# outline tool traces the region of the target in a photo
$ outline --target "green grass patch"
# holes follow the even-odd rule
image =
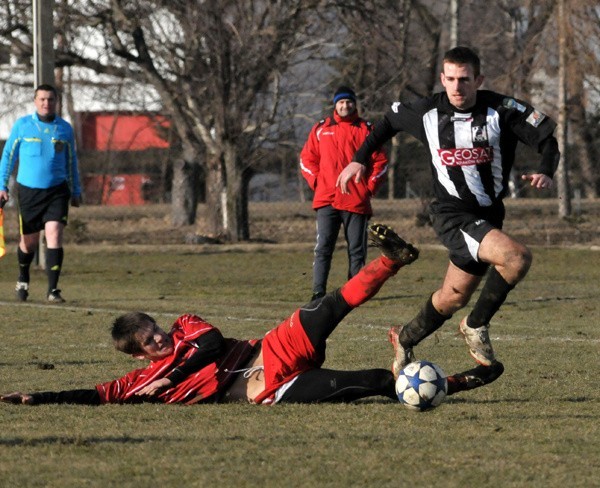
[[[600,395],[598,391],[600,253],[590,250],[534,249],[535,262],[527,278],[511,294],[492,324],[491,334],[498,357],[505,363],[506,373],[493,385],[451,397],[434,411],[418,414],[382,397],[344,405],[199,405],[193,406],[139,405],[90,407],[69,405],[19,406],[0,404],[0,478],[2,486],[80,487],[85,486],[149,487],[154,486],[438,486],[453,487],[476,486],[597,486],[600,469]],[[68,246],[61,285],[67,303],[61,307],[45,303],[45,274],[33,271],[30,300],[23,305],[13,300],[17,261],[13,253],[0,260],[0,338],[0,392],[88,388],[121,375],[139,365],[137,361],[113,350],[109,338],[110,322],[123,311],[142,310],[154,315],[166,328],[182,312],[197,313],[220,328],[226,337],[260,337],[309,298],[311,287],[311,250],[281,250],[275,245],[263,249],[195,252],[194,248],[96,249]],[[444,251],[424,248],[420,261],[398,273],[372,301],[351,313],[329,340],[327,366],[337,368],[389,367],[393,355],[385,336],[388,326],[409,320],[440,282],[447,261]],[[418,357],[435,361],[449,374],[469,368],[473,364],[457,331],[459,314],[415,349]],[[343,252],[337,252],[330,280],[331,286],[342,285],[346,271]]]

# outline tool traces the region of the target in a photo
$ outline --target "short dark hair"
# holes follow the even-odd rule
[[[40,86],[39,84],[35,90],[34,95],[34,96],[37,95],[38,91],[47,91],[52,92],[55,96],[56,98],[57,94],[57,91],[55,87],[49,84],[40,84]]]
[[[449,50],[444,54],[443,63],[462,64],[467,64],[472,66],[475,78],[479,77],[481,70],[481,64],[480,59],[476,53],[470,48],[463,46],[458,46]]]
[[[111,331],[111,335],[116,349],[127,354],[138,354],[143,352],[137,339],[136,334],[148,327],[148,323],[155,324],[155,320],[147,314],[140,312],[132,312],[118,317],[114,322]]]

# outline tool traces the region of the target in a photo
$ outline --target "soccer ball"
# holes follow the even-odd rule
[[[424,411],[437,407],[443,402],[446,397],[448,386],[446,376],[439,366],[428,361],[421,360],[410,363],[402,370],[401,370],[395,385],[396,393],[400,402],[408,408],[417,411]]]

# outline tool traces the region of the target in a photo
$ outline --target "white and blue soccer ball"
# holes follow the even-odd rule
[[[446,398],[448,386],[446,376],[442,369],[437,365],[428,361],[420,360],[408,364],[400,373],[396,382],[395,388],[399,401],[409,409],[417,411],[423,411],[435,408],[441,404]]]

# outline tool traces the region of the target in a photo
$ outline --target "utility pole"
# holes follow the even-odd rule
[[[41,84],[46,84],[55,85],[54,66],[54,33],[53,20],[54,0],[33,0],[33,45],[34,85],[34,89]],[[40,232],[40,238],[36,260],[40,268],[45,269],[46,266],[45,259],[46,254],[44,232]]]
[[[558,58],[559,62],[558,73],[558,129],[557,138],[561,157],[556,175],[557,183],[558,205],[558,214],[561,219],[571,215],[571,201],[569,177],[569,161],[567,155],[567,123],[568,125],[567,110],[566,76],[567,54],[567,40],[566,25],[565,0],[558,0]]]
[[[459,0],[451,0],[450,5],[450,48],[453,48],[457,46],[459,42],[458,29],[459,7]]]

